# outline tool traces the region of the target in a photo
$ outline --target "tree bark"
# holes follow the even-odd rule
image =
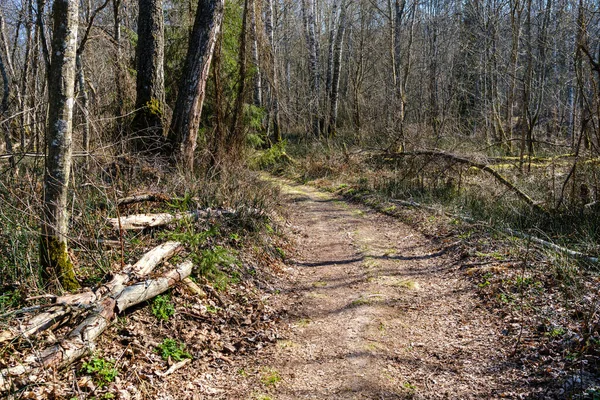
[[[123,132],[123,126],[122,117],[124,113],[124,97],[123,88],[125,76],[122,64],[120,17],[121,0],[113,0],[113,31],[115,64],[114,71],[116,91],[115,98],[116,102],[115,107],[116,120],[115,129],[115,141],[122,146]]]
[[[9,79],[7,74],[5,65],[3,61],[2,53],[0,50],[0,74],[2,78],[3,86],[3,91],[2,100],[0,104],[0,119],[7,119],[8,115],[10,90],[10,86]],[[0,127],[4,132],[4,136],[6,148],[6,152],[10,155],[9,159],[10,167],[13,168],[15,167],[15,161],[13,155],[13,150],[12,141],[9,123],[5,121]]]
[[[237,93],[229,137],[226,143],[226,152],[235,157],[238,155],[244,142],[244,126],[243,122],[244,110],[244,102],[246,94],[247,60],[247,33],[248,12],[253,3],[253,0],[245,0],[242,19],[242,27],[239,41],[240,45],[238,62],[239,70]]]
[[[337,127],[338,110],[339,100],[339,92],[341,72],[341,62],[346,26],[346,9],[347,5],[345,1],[342,1],[338,29],[336,36],[333,57],[333,66],[330,99],[330,115],[328,131],[329,136],[335,136]]]
[[[180,163],[188,172],[193,170],[194,153],[197,143],[197,139],[203,103],[206,94],[205,89],[212,57],[217,37],[220,31],[224,12],[224,0],[199,0],[193,30],[189,42],[185,65],[168,137],[172,160]]]
[[[145,151],[156,152],[162,145],[165,92],[164,87],[164,35],[163,0],[139,0],[138,35],[138,41],[136,49],[136,62],[137,66],[135,116],[132,124],[133,148],[138,151]]]
[[[279,85],[276,50],[275,45],[273,16],[274,12],[272,0],[266,0],[265,19],[265,29],[270,51],[270,70],[271,75],[269,92],[270,98],[270,114],[273,127],[273,138],[275,143],[280,142],[282,138],[281,135],[279,103],[278,95]]]
[[[316,25],[314,11],[314,0],[303,0],[303,11],[306,39],[307,40],[309,64],[309,72],[311,91],[311,97],[309,101],[309,110],[312,121],[312,130],[313,136],[317,137],[321,134],[319,113],[320,109],[319,105],[320,101],[320,84],[319,55],[316,34]]]
[[[74,90],[76,67],[76,54],[78,19],[78,2],[74,0],[55,0],[53,6],[53,29],[52,58],[49,76],[49,111],[46,138],[47,153],[45,165],[43,208],[40,250],[41,264],[46,278],[52,286],[60,285],[66,290],[70,291],[79,287],[70,258],[67,245],[68,223],[67,194],[72,158],[72,120],[74,100]]]

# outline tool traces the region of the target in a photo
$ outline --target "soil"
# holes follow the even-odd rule
[[[274,301],[275,307],[288,312],[277,345],[264,351],[250,369],[256,376],[255,383],[241,398],[278,399],[361,399],[448,398],[455,399],[516,398],[526,395],[527,389],[518,383],[525,378],[522,371],[509,361],[508,350],[501,340],[500,321],[482,305],[471,285],[458,270],[456,253],[452,244],[436,243],[396,219],[305,186],[279,181],[286,200],[284,204],[297,252],[288,263],[285,287]]]

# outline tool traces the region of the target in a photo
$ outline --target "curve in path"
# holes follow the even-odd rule
[[[278,372],[282,380],[269,390],[271,399],[383,399],[428,398],[474,399],[508,396],[515,372],[506,361],[498,337],[499,330],[495,317],[481,306],[470,285],[457,270],[451,250],[437,246],[413,229],[397,220],[363,207],[349,204],[332,195],[320,192],[310,187],[278,181],[282,188],[298,251],[297,257],[289,266],[290,282],[278,300],[290,311],[286,339],[279,342],[265,368]]]

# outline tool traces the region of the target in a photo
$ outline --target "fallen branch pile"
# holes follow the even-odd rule
[[[10,390],[14,380],[25,375],[31,379],[44,370],[65,367],[92,351],[95,345],[95,341],[111,323],[117,314],[132,306],[148,300],[166,291],[177,283],[186,279],[192,272],[193,264],[189,261],[185,261],[172,270],[168,271],[157,277],[150,279],[144,279],[151,274],[157,266],[177,253],[183,247],[177,242],[166,242],[149,251],[135,265],[129,265],[122,271],[114,276],[111,280],[94,291],[57,297],[56,302],[51,308],[22,325],[18,330],[1,332],[0,339],[5,342],[20,337],[31,337],[47,329],[58,326],[75,313],[87,313],[87,317],[62,340],[38,353],[30,356],[21,364],[0,370],[0,392]],[[133,280],[138,282],[127,286]]]

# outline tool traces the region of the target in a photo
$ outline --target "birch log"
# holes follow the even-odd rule
[[[63,320],[70,315],[74,308],[89,306],[107,296],[115,296],[123,290],[126,284],[133,277],[143,278],[152,272],[154,268],[164,261],[172,256],[181,249],[181,243],[177,242],[167,242],[154,248],[145,254],[132,266],[127,266],[122,272],[117,274],[107,283],[101,286],[95,291],[89,291],[57,297],[56,301],[57,305],[42,313],[36,316],[16,330],[7,330],[0,333],[0,343],[8,342],[13,340],[19,336],[30,337],[48,329]]]
[[[186,278],[191,274],[193,267],[193,263],[189,260],[180,265],[177,269],[169,271],[158,278],[135,284],[127,287],[121,292],[116,301],[116,306],[119,313],[130,307],[151,299],[165,291],[176,283]]]
[[[190,275],[194,266],[189,260],[178,266],[175,270],[170,271],[155,279],[133,285],[123,290],[115,296],[107,297],[100,301],[92,313],[64,339],[58,343],[47,348],[37,355],[29,356],[23,364],[0,370],[0,392],[10,390],[14,378],[28,374],[33,377],[45,369],[52,368],[61,369],[93,351],[95,345],[95,341],[107,328],[115,317],[117,312],[121,313],[130,307],[159,295]]]

